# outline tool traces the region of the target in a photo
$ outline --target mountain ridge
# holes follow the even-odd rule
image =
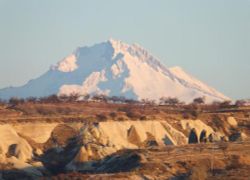
[[[30,81],[22,87],[0,89],[0,98],[7,99],[13,96],[17,97],[42,96],[47,96],[53,94],[64,94],[68,95],[72,93],[87,94],[104,94],[110,96],[123,96],[127,98],[140,100],[141,99],[152,99],[157,100],[163,97],[176,97],[185,102],[190,102],[195,98],[205,96],[208,102],[229,100],[229,98],[190,75],[180,68],[168,68],[161,63],[159,59],[156,58],[149,52],[141,46],[137,44],[130,45],[118,40],[110,39],[110,40],[90,46],[79,47],[72,53],[53,66],[44,74],[37,78]]]

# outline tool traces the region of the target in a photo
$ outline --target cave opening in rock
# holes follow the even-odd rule
[[[200,143],[204,143],[207,142],[206,134],[206,130],[203,130],[200,135],[200,139],[199,137]]]
[[[16,156],[16,152],[17,144],[11,144],[8,148],[8,152],[6,153],[7,157]]]
[[[191,144],[199,143],[198,142],[198,138],[197,133],[195,129],[192,129],[189,135],[188,143]]]

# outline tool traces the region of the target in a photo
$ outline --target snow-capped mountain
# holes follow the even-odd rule
[[[229,98],[186,73],[180,67],[168,68],[161,64],[159,60],[153,56],[146,50],[137,44],[129,45],[120,41],[110,39],[106,42],[100,43],[90,47],[81,47],[77,49],[70,55],[50,68],[47,72],[40,77],[29,82],[22,87],[7,88],[0,90],[0,98],[7,99],[11,97],[26,97],[35,96],[39,97],[54,94],[64,94],[68,95],[72,93],[78,93],[83,95],[88,94],[104,94],[110,96],[122,96],[134,99],[152,99],[157,100],[163,97],[176,97],[185,102],[190,102],[197,97],[206,97],[207,102],[216,101],[221,101],[228,100]]]

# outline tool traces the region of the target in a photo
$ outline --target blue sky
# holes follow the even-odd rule
[[[42,0],[0,0],[0,88],[12,85],[16,86],[21,85],[31,79],[41,75],[53,64],[57,62],[80,46],[89,45],[104,41],[110,38],[119,39],[128,43],[136,42],[144,47],[157,57],[161,59],[162,63],[169,67],[178,65],[196,77],[217,89],[233,99],[250,98],[250,0],[244,0],[128,0],[124,1],[120,0]]]

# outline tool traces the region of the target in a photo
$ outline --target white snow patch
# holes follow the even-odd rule
[[[61,61],[57,64],[57,69],[62,72],[71,72],[77,69],[78,68],[77,63],[76,65],[77,60],[76,56],[73,54],[71,54],[71,55],[67,57]]]
[[[123,43],[123,42],[119,40],[115,40],[111,38],[107,41],[112,45],[112,46],[114,50],[113,59],[120,53],[122,52],[126,52],[129,47],[129,45],[125,43]]]
[[[118,60],[117,63],[112,65],[111,67],[111,71],[113,75],[113,77],[114,79],[118,77],[120,77],[118,76],[124,72],[123,65],[123,64],[122,60]]]
[[[108,95],[109,91],[102,91],[98,86],[98,85],[100,82],[104,82],[107,80],[105,76],[105,70],[100,71],[102,72],[94,72],[89,75],[83,83],[83,85],[64,85],[60,88],[59,95],[69,95],[73,93],[76,93],[82,95],[95,93],[96,94],[101,94]]]
[[[176,66],[176,67],[169,68],[170,72],[172,73],[179,79],[180,83],[181,83],[190,88],[194,88],[204,93],[203,95],[209,99],[205,99],[208,101],[212,98],[208,96],[213,96],[216,100],[216,98],[219,100],[229,100],[231,99],[227,97],[221,93],[217,91],[213,88],[212,88],[188,74],[180,67]]]
[[[157,100],[162,97],[165,96],[176,96],[176,94],[181,94],[185,89],[180,85],[171,80],[169,77],[164,75],[163,73],[155,71],[154,69],[145,62],[140,61],[137,57],[132,56],[129,54],[125,54],[124,58],[130,72],[130,76],[126,79],[126,87],[132,88],[137,96],[141,99],[153,99]]]

